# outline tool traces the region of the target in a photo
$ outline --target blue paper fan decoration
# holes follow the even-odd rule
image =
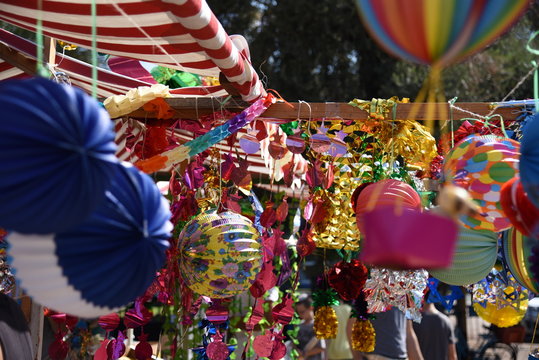
[[[0,106],[2,113],[0,126],[0,227],[24,233],[48,234],[63,231],[80,223],[91,213],[104,198],[104,193],[114,177],[118,161],[115,155],[113,124],[107,112],[93,99],[78,89],[41,78],[0,82]]]
[[[50,235],[27,235],[12,233],[7,237],[10,244],[9,254],[17,277],[21,282],[22,286],[37,302],[56,310],[83,317],[95,317],[109,313],[133,300],[144,293],[155,277],[155,273],[163,264],[172,226],[169,220],[170,216],[169,205],[150,177],[127,165],[118,165],[120,169],[110,188],[106,193],[106,200],[81,224],[72,230]]]
[[[539,142],[539,114],[535,114],[528,122],[524,130],[521,142],[521,155],[519,167],[520,167],[520,176],[522,185],[530,200],[537,207],[539,207],[539,147],[537,146]]]

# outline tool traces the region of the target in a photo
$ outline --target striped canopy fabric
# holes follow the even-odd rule
[[[108,54],[142,60],[188,72],[209,76],[218,76],[221,71],[246,101],[254,101],[264,94],[264,89],[250,62],[248,47],[244,37],[228,35],[204,0],[72,0],[68,1],[54,0],[0,0],[0,19],[20,27],[35,31],[41,17],[43,34],[50,37],[87,48],[92,48],[92,22],[96,22],[97,42],[97,51]],[[92,19],[91,12],[92,1],[96,3],[97,16]]]
[[[24,78],[25,76],[24,72],[18,68],[13,66],[10,64],[0,59],[0,81],[11,79],[13,79]]]
[[[101,97],[108,97],[113,95],[124,94],[131,89],[142,86],[150,86],[151,84],[124,76],[104,69],[98,68],[98,72],[97,95]],[[65,73],[68,77],[72,85],[81,88],[87,92],[91,92],[92,84],[91,65],[76,59],[57,53],[57,64],[55,71]],[[0,42],[31,59],[36,59],[36,44],[0,28]],[[0,63],[0,80],[24,77],[23,71],[5,62]]]
[[[145,86],[151,86],[152,83],[144,81],[100,68],[98,68],[97,91],[97,95],[104,98],[115,95],[122,95],[134,88]],[[64,73],[69,79],[71,85],[78,87],[91,94],[92,84],[91,65],[63,54],[56,53],[56,63],[53,67],[53,71],[57,73]],[[0,28],[0,43],[5,45],[32,60],[36,60],[36,44]],[[197,87],[192,87],[173,89],[169,92],[173,95],[185,97],[198,96],[212,96],[217,97],[226,95],[226,91],[223,90],[221,86],[201,86]],[[4,80],[28,77],[24,71],[0,59],[0,81]]]

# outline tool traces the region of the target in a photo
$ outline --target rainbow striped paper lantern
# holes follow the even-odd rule
[[[394,0],[356,0],[361,18],[369,32],[383,49],[389,53],[404,60],[418,63],[443,67],[461,60],[487,46],[511,27],[526,10],[529,0],[408,0],[404,1]]]
[[[504,259],[509,269],[517,281],[523,286],[535,294],[539,294],[539,240],[534,238],[525,236],[516,229],[512,228],[504,233],[502,242]]]

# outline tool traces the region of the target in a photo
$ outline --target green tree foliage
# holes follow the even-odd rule
[[[230,34],[239,32],[249,40],[253,64],[262,77],[267,76],[267,87],[277,89],[287,100],[326,101],[347,101],[353,98],[389,97],[395,95],[413,98],[418,92],[428,72],[428,67],[408,63],[394,58],[383,52],[369,36],[359,19],[354,0],[319,0],[315,2],[303,0],[208,0],[209,5]],[[539,27],[539,13],[537,4],[533,3],[529,11],[511,31],[482,52],[444,71],[444,84],[446,97],[458,96],[460,101],[488,101],[501,100],[530,69],[533,55],[526,51],[525,46],[531,32]],[[532,98],[532,87],[530,78],[514,94],[512,98]]]

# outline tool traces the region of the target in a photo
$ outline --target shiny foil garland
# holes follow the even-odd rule
[[[317,190],[314,194],[315,199],[323,202],[327,212],[327,215],[323,221],[315,226],[315,230],[313,238],[317,247],[335,249],[340,249],[356,251],[359,249],[360,236],[356,224],[355,214],[350,201],[353,190],[357,188],[361,183],[359,178],[352,177],[351,173],[347,172],[342,172],[336,167],[333,186],[334,192],[332,193],[324,189]]]
[[[395,119],[393,113],[400,102],[408,102],[406,98],[399,102],[398,97],[393,97],[389,99],[373,99],[370,101],[355,99],[348,104],[358,107],[368,112],[369,116],[367,120],[359,122],[354,126],[359,128],[355,129],[373,134],[379,141],[380,147],[378,150],[388,153],[392,153],[394,157],[401,156],[407,164],[426,171],[428,170],[431,162],[437,155],[436,140],[430,133],[426,127],[413,120],[409,120]],[[343,130],[347,133],[353,129]]]
[[[314,318],[314,328],[315,336],[319,339],[332,339],[336,338],[338,329],[338,321],[335,310],[330,306],[321,306],[315,311]]]
[[[357,319],[352,328],[351,341],[351,345],[353,350],[363,352],[370,352],[374,351],[375,347],[376,340],[376,335],[375,330],[370,320]]]
[[[370,279],[367,280],[364,291],[366,299],[368,303],[368,312],[370,313],[387,311],[391,306],[396,307],[405,314],[407,318],[417,322],[421,322],[421,315],[420,311],[423,294],[427,286],[428,274],[427,270],[405,270],[399,271],[381,268],[372,268],[370,274]]]

